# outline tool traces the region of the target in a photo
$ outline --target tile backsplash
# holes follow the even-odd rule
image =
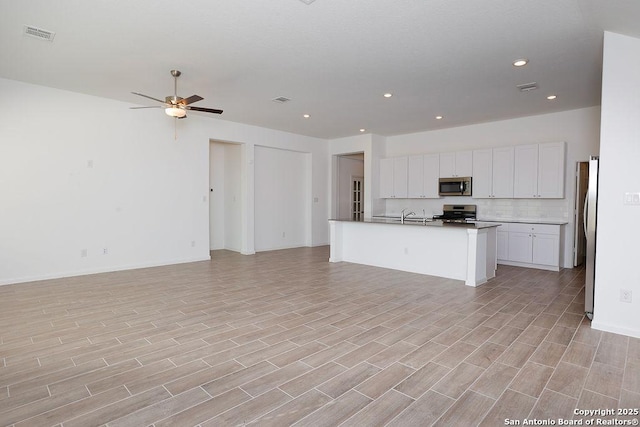
[[[477,204],[477,218],[496,219],[513,219],[536,220],[534,219],[572,221],[573,212],[568,199],[474,199],[470,197],[444,197],[439,199],[386,199],[386,212],[381,213],[377,212],[373,215],[380,215],[399,216],[402,210],[406,208],[414,212],[418,216],[422,216],[423,212],[428,217],[442,213],[442,205],[447,204]]]

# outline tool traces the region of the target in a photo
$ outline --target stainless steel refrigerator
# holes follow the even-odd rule
[[[597,204],[598,194],[598,180],[599,156],[591,156],[589,162],[589,184],[584,206],[584,225],[586,240],[585,280],[585,313],[589,319],[593,319],[594,305],[595,263],[596,251]]]

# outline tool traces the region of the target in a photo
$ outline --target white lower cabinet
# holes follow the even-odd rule
[[[507,261],[530,263],[532,262],[533,245],[532,240],[532,233],[527,232],[508,231],[508,237],[509,247],[507,251]]]
[[[505,227],[500,226],[497,230],[497,257],[498,261],[508,259],[509,239],[509,234]]]
[[[497,259],[499,264],[536,268],[555,271],[559,271],[561,263],[560,255],[561,251],[561,231],[562,225],[554,224],[513,223],[501,222],[497,232]]]

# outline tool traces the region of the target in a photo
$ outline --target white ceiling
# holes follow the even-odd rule
[[[170,69],[182,70],[177,90],[182,98],[196,93],[205,98],[194,106],[224,109],[223,119],[324,138],[334,138],[358,134],[360,128],[381,135],[394,135],[599,105],[603,29],[640,38],[640,0],[317,0],[309,5],[299,0],[132,0],[0,0],[0,77],[124,101],[132,105],[154,105],[130,93],[135,90],[159,99],[174,93]],[[56,32],[53,43],[22,34],[24,24]],[[169,120],[159,109],[131,110],[132,115],[156,114],[159,120]],[[540,89],[522,94],[515,85],[537,81]],[[511,61],[525,56],[531,62],[524,68],[514,68]],[[282,105],[271,100],[282,95],[292,100]],[[545,99],[550,93],[559,96],[554,102]],[[393,93],[393,98],[382,98],[385,92]]]

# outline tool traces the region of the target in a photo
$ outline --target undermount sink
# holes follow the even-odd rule
[[[427,222],[432,222],[433,220],[432,218],[428,218],[416,217],[412,216],[404,219],[404,222],[418,223]],[[382,219],[387,221],[402,222],[402,221],[401,217],[393,216],[377,216],[373,218],[376,219]]]
[[[433,219],[429,218],[427,218],[413,217],[409,217],[404,219],[405,222],[421,222],[428,221],[426,222],[433,221]]]

